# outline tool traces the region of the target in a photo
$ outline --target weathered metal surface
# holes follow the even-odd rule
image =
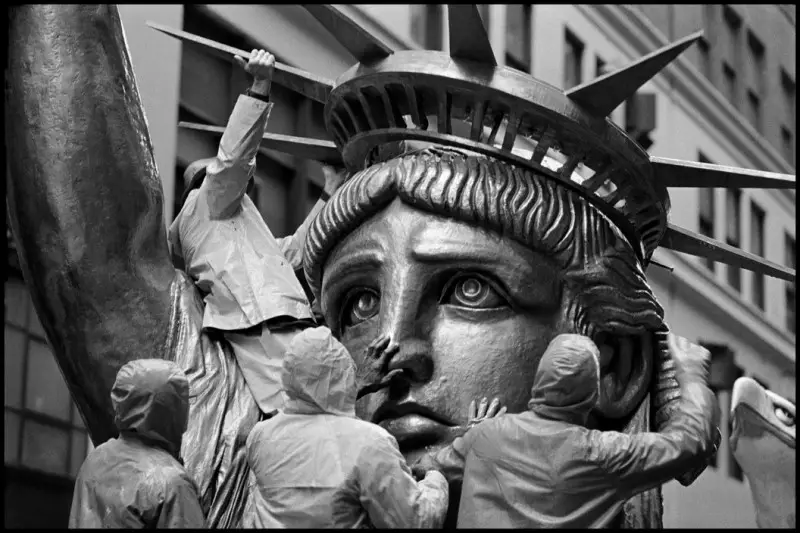
[[[792,175],[697,162],[657,157],[651,157],[655,179],[668,187],[711,188],[760,188],[783,189],[796,189],[796,177]]]
[[[333,142],[325,140],[307,138],[271,133],[265,133],[260,147],[278,151],[298,157],[315,160],[324,163],[341,167],[343,163],[341,155]],[[221,136],[225,129],[224,127],[188,122],[179,122],[178,127],[198,131],[206,132]]]
[[[630,65],[604,75],[567,91],[566,95],[591,113],[603,117],[607,116],[622,103],[634,95],[639,88],[652,78],[692,44],[702,37],[703,32],[699,31],[680,40],[670,44],[636,61]]]
[[[476,5],[463,4],[447,5],[450,47],[449,52],[451,57],[474,61],[493,66],[497,64],[486,29],[482,21]]]
[[[318,102],[325,103],[333,85],[332,81],[320,76],[315,75],[279,62],[275,62],[275,70],[273,76],[273,81],[278,84]],[[173,29],[158,23],[148,22],[148,26],[165,34],[178,39],[188,46],[193,46],[227,61],[233,62],[236,55],[245,58],[250,56],[249,52],[180,30]]]
[[[319,4],[306,4],[302,6],[327,29],[353,56],[358,62],[367,63],[383,59],[394,52],[376,37],[372,35],[335,7],[331,5]]]
[[[661,246],[672,250],[691,255],[705,258],[793,282],[796,278],[796,270],[775,263],[751,253],[679,227],[669,224]]]

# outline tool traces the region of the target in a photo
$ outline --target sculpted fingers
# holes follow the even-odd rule
[[[486,415],[488,404],[488,400],[485,396],[481,401],[479,405],[477,414],[477,418],[481,419],[486,417]]]
[[[490,404],[487,410],[486,417],[489,418],[496,416],[500,408],[500,402],[499,398],[495,397]]]
[[[469,406],[467,416],[468,414],[468,419],[471,421],[477,418],[477,406],[475,400],[471,400]]]
[[[388,336],[383,335],[377,338],[371,342],[367,348],[367,355],[369,358],[373,358],[387,347],[390,341]]]

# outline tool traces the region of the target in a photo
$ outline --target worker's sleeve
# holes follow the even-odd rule
[[[432,456],[426,455],[420,461],[415,464],[415,472],[435,470],[441,472],[449,481],[462,481],[467,453],[471,447],[477,433],[474,429],[467,432],[465,435],[457,437],[451,444],[438,451]]]
[[[156,528],[205,528],[205,520],[195,485],[189,478],[179,477],[166,485],[165,497],[157,523]]]
[[[309,227],[326,203],[324,200],[318,200],[313,208],[293,235],[277,239],[280,248],[284,256],[294,271],[302,270],[303,249],[308,231]]]
[[[256,156],[273,104],[244,95],[240,95],[222,137],[216,158],[207,166],[207,175],[200,188],[201,194],[206,198],[211,219],[222,219],[230,217],[239,207],[247,188],[248,183],[255,170]]]
[[[713,416],[716,405],[714,394],[707,386],[704,372],[699,368],[687,367],[680,372],[681,390],[681,401],[671,418],[658,433],[625,434],[614,432],[593,431],[590,436],[591,442],[591,455],[597,459],[601,467],[612,479],[617,478],[621,492],[632,495],[665,483],[708,459],[713,452],[713,441],[714,435]]]
[[[442,528],[447,512],[449,493],[447,482],[440,472],[430,471],[423,480],[418,482],[413,477],[410,469],[401,453],[394,437],[385,434],[375,437],[372,446],[366,446],[358,458],[357,469],[361,504],[366,510],[374,527],[381,528]]]

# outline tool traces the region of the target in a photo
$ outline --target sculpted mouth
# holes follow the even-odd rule
[[[411,402],[406,402],[398,404],[391,402],[386,402],[377,409],[372,418],[373,423],[380,424],[387,420],[399,418],[409,415],[418,415],[422,417],[427,418],[441,425],[451,427],[457,425],[445,417],[438,415],[432,410],[424,406]]]
[[[437,414],[429,408],[411,402],[398,404],[387,402],[378,409],[373,416],[371,420],[391,433],[397,440],[402,450],[431,445],[451,436],[452,430],[456,425],[453,421]]]

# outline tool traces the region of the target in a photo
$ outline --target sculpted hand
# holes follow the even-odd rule
[[[324,191],[329,196],[333,194],[345,182],[347,175],[346,169],[325,165],[322,168],[325,179]]]
[[[241,57],[235,55],[235,60],[243,69],[255,77],[250,91],[265,96],[269,95],[274,68],[275,59],[273,55],[266,51],[253,49],[248,62]]]
[[[390,345],[390,337],[385,335],[377,338],[366,348],[364,355],[362,359],[363,363],[359,366],[357,374],[357,382],[358,388],[357,399],[382,389],[388,386],[390,381],[398,374],[402,373],[403,369],[396,369],[384,375],[388,361],[396,354],[399,349],[399,345]]]
[[[490,404],[485,396],[478,405],[474,400],[470,402],[468,416],[469,419],[468,426],[472,427],[488,419],[503,415],[507,410],[506,406],[501,407],[499,398],[494,398]]]

